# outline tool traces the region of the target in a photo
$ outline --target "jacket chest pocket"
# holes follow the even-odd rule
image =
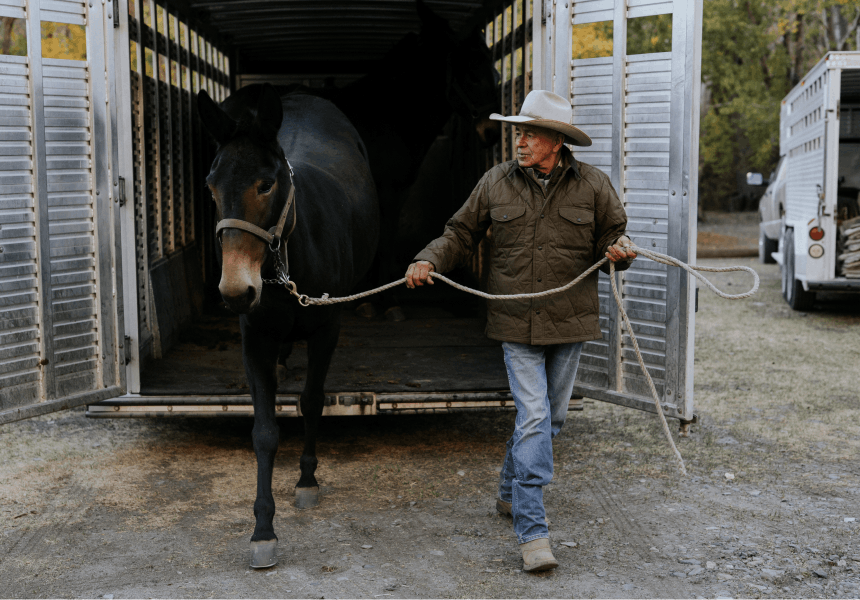
[[[592,210],[570,207],[559,207],[558,213],[561,218],[557,221],[559,232],[558,246],[575,249],[592,249],[594,238],[594,214]]]
[[[490,216],[492,220],[492,234],[494,244],[498,247],[508,247],[516,245],[524,232],[527,220],[525,216],[526,207],[522,205],[502,205],[490,208]]]

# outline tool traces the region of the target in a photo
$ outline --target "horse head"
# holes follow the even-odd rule
[[[198,96],[198,107],[202,123],[217,142],[217,152],[206,180],[216,206],[219,223],[217,231],[222,251],[222,272],[219,289],[223,299],[232,310],[238,313],[248,313],[259,305],[262,289],[262,271],[270,262],[283,240],[271,238],[286,208],[291,185],[289,165],[276,138],[284,115],[281,101],[273,86],[266,84],[234,94],[219,107],[203,89]]]
[[[499,110],[498,88],[500,77],[493,64],[492,55],[484,40],[480,14],[471,20],[475,25],[466,27],[464,34],[456,35],[446,20],[433,13],[422,0],[416,0],[417,10],[421,24],[421,39],[426,40],[435,40],[437,46],[442,47],[446,57],[446,99],[452,110],[465,118],[471,119],[483,144],[488,147],[497,143],[501,135],[500,123],[489,119],[490,114]]]

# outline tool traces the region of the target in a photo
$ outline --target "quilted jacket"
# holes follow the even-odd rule
[[[627,222],[625,211],[607,176],[597,168],[575,160],[567,147],[563,147],[561,159],[545,189],[532,170],[520,168],[516,160],[496,165],[483,176],[466,202],[448,222],[442,235],[432,242],[413,259],[431,262],[437,272],[444,273],[464,262],[484,235],[488,233],[491,244],[487,292],[494,294],[532,293],[563,286],[603,257],[608,247],[624,234]],[[598,275],[596,271],[569,291],[533,300],[488,300],[486,335],[492,339],[536,345],[578,342],[599,339],[601,335],[599,324]],[[616,262],[616,270],[625,270],[631,263]],[[601,268],[608,272],[607,263]]]

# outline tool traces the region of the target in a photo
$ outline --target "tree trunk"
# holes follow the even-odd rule
[[[833,43],[830,47],[837,51],[842,50],[840,42],[842,40],[843,24],[843,19],[838,5],[833,5],[829,7],[830,27],[833,37]]]
[[[796,16],[797,29],[796,27],[794,49],[795,53],[794,58],[794,65],[791,83],[791,88],[798,84],[803,72],[804,35],[803,31],[804,27],[803,17],[803,13],[798,13]]]

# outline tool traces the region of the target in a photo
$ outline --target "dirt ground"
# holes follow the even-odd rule
[[[759,222],[760,218],[757,211],[750,212],[704,212],[704,220],[699,222],[697,226],[697,257],[702,258],[739,257],[758,256]]]
[[[543,575],[524,574],[510,521],[494,512],[493,501],[504,442],[513,425],[511,414],[332,418],[325,420],[318,451],[324,498],[319,508],[299,512],[290,505],[301,448],[300,421],[284,419],[275,477],[280,564],[270,570],[250,571],[248,562],[256,472],[248,418],[93,420],[77,409],[0,427],[0,597],[585,597],[856,597],[860,594],[860,480],[860,390],[860,301],[857,296],[826,296],[808,313],[791,312],[779,295],[778,267],[737,258],[701,260],[706,265],[749,264],[762,275],[761,292],[747,301],[725,301],[702,289],[696,321],[695,401],[700,421],[689,438],[677,440],[690,476],[679,478],[655,415],[590,401],[583,412],[573,412],[555,445],[556,480],[545,490],[551,537],[560,568]],[[748,275],[716,274],[713,281],[726,290],[747,289]]]

